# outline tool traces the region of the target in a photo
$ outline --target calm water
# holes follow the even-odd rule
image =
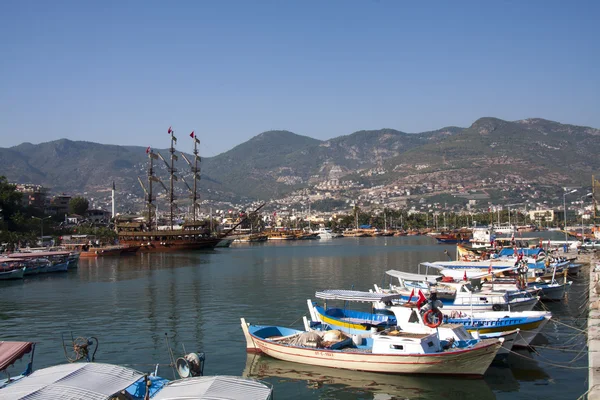
[[[393,268],[416,272],[418,262],[445,259],[444,249],[454,255],[454,247],[439,245],[428,237],[348,238],[327,241],[308,241],[239,245],[214,251],[176,254],[145,254],[119,258],[81,259],[78,271],[28,279],[23,282],[0,282],[0,340],[36,340],[35,368],[40,368],[65,362],[60,335],[95,336],[100,340],[96,361],[126,365],[151,373],[154,363],[169,364],[169,358],[165,342],[165,333],[169,335],[176,357],[187,351],[204,351],[206,355],[205,375],[226,374],[257,377],[274,384],[276,399],[419,399],[423,398],[470,399],[503,399],[526,398],[565,399],[576,398],[587,389],[587,364],[584,334],[562,325],[549,323],[546,328],[547,344],[536,353],[523,351],[511,356],[505,365],[492,367],[483,379],[470,379],[392,376],[304,366],[246,354],[239,318],[244,317],[252,323],[302,327],[301,317],[307,314],[306,300],[312,298],[316,290],[332,288],[367,290],[375,283],[382,284],[385,270]],[[585,326],[585,320],[578,318],[587,286],[583,278],[575,282],[568,302],[547,305],[558,320],[569,325]],[[172,379],[172,372],[168,366],[161,366],[159,374]],[[569,369],[551,365],[572,362]]]

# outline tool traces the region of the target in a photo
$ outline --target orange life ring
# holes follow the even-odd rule
[[[425,325],[431,328],[436,328],[441,325],[443,319],[443,315],[442,312],[436,309],[431,309],[427,311],[426,311],[422,318]],[[437,322],[434,323],[429,321],[429,316],[433,316],[437,317]]]

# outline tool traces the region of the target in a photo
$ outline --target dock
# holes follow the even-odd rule
[[[600,260],[600,254],[596,253],[581,255],[579,259],[584,262],[589,262],[589,272],[590,276],[589,289],[589,303],[588,326],[588,358],[589,376],[588,381],[589,387],[587,395],[587,399],[591,400],[594,399],[600,400],[600,268],[596,272],[596,266]]]

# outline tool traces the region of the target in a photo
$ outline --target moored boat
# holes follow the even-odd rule
[[[26,267],[7,267],[9,268],[0,267],[0,280],[14,280],[23,279],[25,272]]]
[[[242,317],[241,322],[247,345],[247,352],[261,352],[274,358],[298,363],[345,369],[396,374],[440,374],[480,376],[484,374],[501,346],[503,340],[493,339],[453,343],[439,339],[436,334],[408,334],[393,330],[388,330],[354,341],[343,334],[339,341],[330,341],[331,335],[327,336],[331,331],[323,332],[323,336],[316,332],[307,332],[283,327],[249,325]]]
[[[197,399],[268,400],[272,399],[272,387],[260,381],[232,376],[197,376],[171,381],[152,374],[146,374],[129,368],[111,364],[86,362],[58,365],[38,370],[25,377],[9,384],[0,390],[0,399],[13,400],[36,398],[42,399],[99,400],[119,399],[136,400],[152,399],[156,400]]]

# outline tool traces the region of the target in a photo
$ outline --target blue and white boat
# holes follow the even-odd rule
[[[467,281],[453,282],[440,282],[443,276],[437,275],[425,275],[415,274],[394,270],[388,270],[385,274],[398,279],[397,284],[390,284],[389,288],[381,288],[375,284],[375,292],[386,294],[400,294],[402,298],[392,301],[397,304],[402,304],[409,301],[411,292],[416,293],[422,286],[429,289],[423,290],[426,294],[434,287],[438,293],[438,298],[443,304],[444,310],[453,311],[479,312],[484,311],[531,311],[540,298],[532,295],[526,291],[506,291],[502,292],[483,290]],[[377,308],[385,308],[381,304]],[[479,270],[478,275],[482,275]]]
[[[487,335],[480,335],[472,336],[462,324],[442,324],[443,314],[438,315],[440,319],[436,325],[427,325],[424,318],[426,313],[431,307],[425,305],[420,309],[413,303],[402,306],[391,306],[384,310],[377,310],[377,312],[366,312],[345,308],[322,307],[308,299],[307,304],[312,322],[304,321],[306,330],[316,329],[321,330],[338,329],[350,335],[366,337],[376,332],[398,327],[402,332],[414,334],[435,333],[440,337],[451,338],[456,341],[466,341],[476,339],[503,338],[503,345],[497,354],[496,358],[505,358],[509,354],[518,333],[518,329],[509,331],[497,332]],[[390,298],[378,293],[341,290],[328,290],[315,293],[316,298],[334,299],[346,302],[389,302]]]

